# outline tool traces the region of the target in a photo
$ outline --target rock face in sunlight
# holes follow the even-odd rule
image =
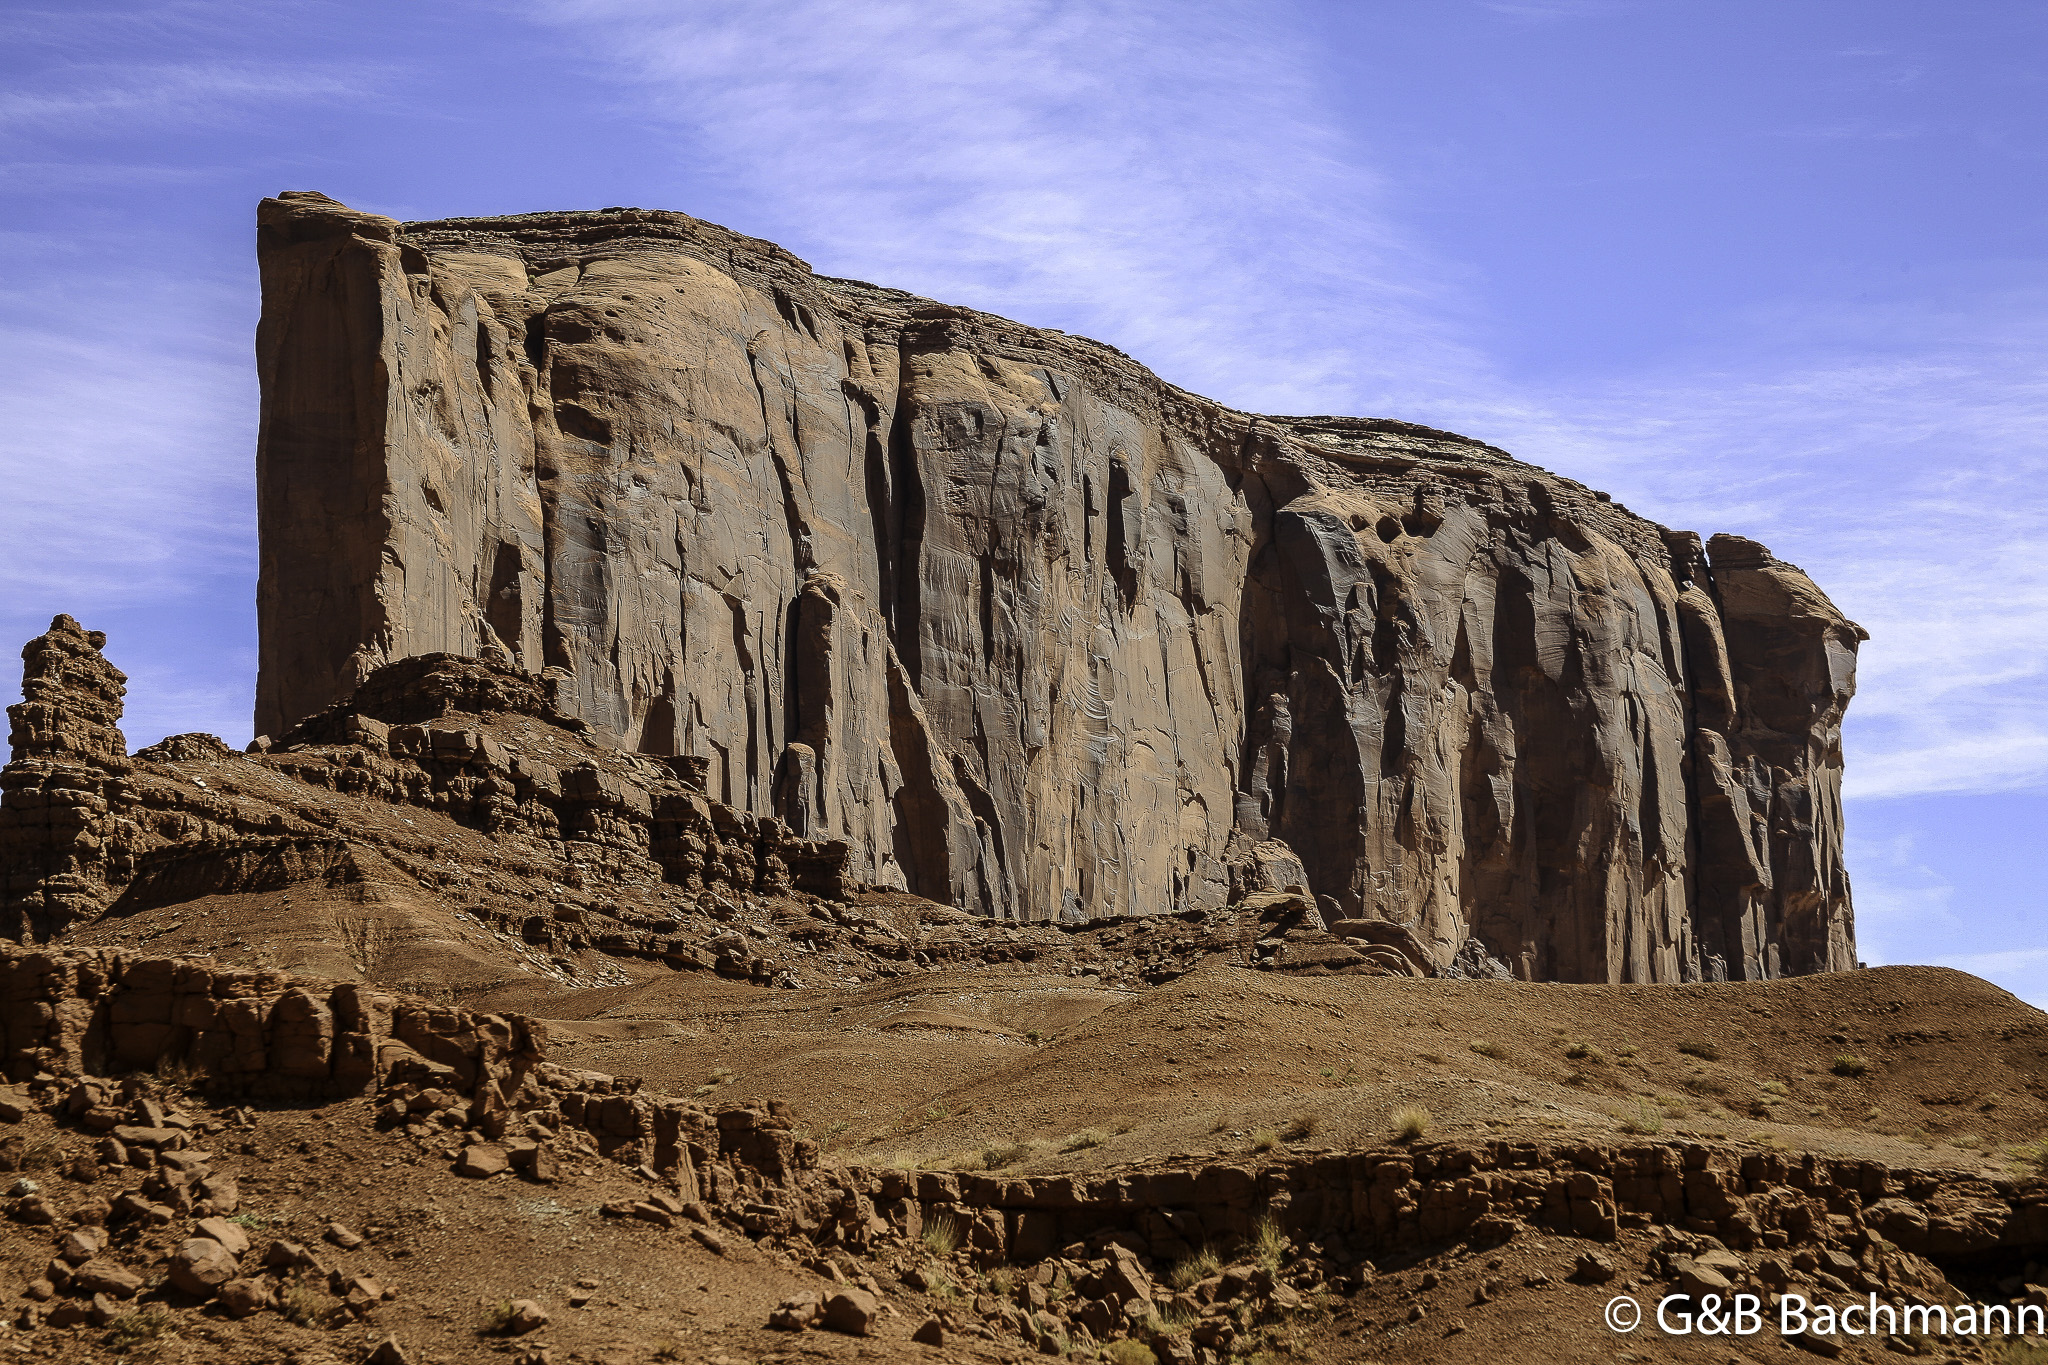
[[[847,875],[993,916],[1067,919],[1192,912],[1304,882],[1325,919],[1397,925],[1439,971],[1585,982],[1757,978],[1854,966],[1853,920],[1842,857],[1840,728],[1862,635],[1801,572],[1748,541],[1664,531],[1589,490],[1464,437],[1393,421],[1249,416],[1171,387],[1110,346],[861,283],[820,277],[782,249],[676,213],[623,210],[401,224],[301,192],[262,204],[260,732],[279,736],[396,659],[446,651],[537,674],[554,706],[632,751],[701,761],[708,797],[850,849]]]

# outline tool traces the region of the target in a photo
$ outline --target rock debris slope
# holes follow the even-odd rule
[[[998,917],[1067,919],[1200,910],[1300,880],[1326,917],[1399,925],[1438,968],[1587,982],[1757,978],[1854,966],[1853,920],[1842,855],[1840,726],[1863,633],[1799,570],[1742,538],[1664,531],[1593,492],[1470,439],[1392,421],[1248,416],[1171,387],[1109,346],[852,281],[821,277],[782,249],[676,213],[622,210],[401,224],[299,192],[262,203],[260,731],[279,736],[396,659],[447,651],[543,675],[555,707],[644,754],[699,760],[709,797],[848,848],[847,876]]]

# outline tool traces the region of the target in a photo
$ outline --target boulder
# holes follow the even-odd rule
[[[875,1296],[863,1290],[847,1288],[833,1292],[825,1301],[822,1320],[824,1328],[841,1333],[864,1336],[870,1334],[879,1316],[879,1304]]]
[[[195,1237],[185,1241],[171,1257],[167,1274],[172,1285],[181,1292],[200,1298],[212,1298],[224,1284],[237,1277],[239,1270],[237,1259],[219,1242],[209,1237]]]

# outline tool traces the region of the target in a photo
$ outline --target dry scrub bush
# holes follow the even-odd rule
[[[1157,1356],[1148,1346],[1134,1339],[1126,1338],[1111,1342],[1103,1351],[1102,1359],[1113,1365],[1159,1365]]]
[[[921,1240],[926,1249],[935,1256],[943,1258],[951,1256],[960,1244],[960,1229],[958,1221],[949,1213],[941,1212],[925,1222],[922,1233]]]
[[[1654,1108],[1648,1104],[1639,1102],[1637,1114],[1624,1119],[1620,1125],[1622,1132],[1638,1135],[1650,1135],[1660,1133],[1663,1127],[1663,1116]]]
[[[487,1305],[481,1314],[477,1328],[478,1335],[503,1336],[510,1335],[516,1315],[510,1301]]]
[[[1319,1125],[1319,1119],[1316,1115],[1305,1114],[1292,1117],[1280,1131],[1280,1136],[1284,1141],[1293,1142],[1306,1140],[1314,1135]]]
[[[288,1320],[301,1327],[316,1328],[327,1322],[339,1306],[335,1300],[321,1289],[303,1280],[293,1280],[278,1293],[278,1312]],[[500,1306],[509,1315],[509,1304]]]
[[[1097,1128],[1088,1128],[1071,1135],[1063,1142],[1061,1148],[1061,1152],[1072,1152],[1101,1146],[1108,1138],[1108,1134]]]
[[[981,1161],[984,1169],[995,1170],[1024,1161],[1032,1155],[1033,1149],[1029,1143],[1014,1141],[992,1144],[982,1148]]]
[[[1277,1272],[1281,1266],[1286,1248],[1286,1240],[1272,1214],[1261,1215],[1254,1227],[1250,1250],[1254,1260],[1270,1272]]]
[[[1202,1280],[1217,1273],[1221,1267],[1221,1257],[1214,1249],[1206,1246],[1177,1262],[1169,1274],[1169,1282],[1176,1290],[1186,1290]]]
[[[1471,1052],[1494,1059],[1503,1059],[1506,1055],[1506,1050],[1500,1045],[1488,1040],[1481,1039],[1472,1041],[1469,1045]]]
[[[1404,1106],[1393,1111],[1389,1118],[1397,1141],[1415,1141],[1427,1134],[1432,1122],[1430,1111],[1419,1106]]]
[[[1852,1054],[1840,1054],[1834,1060],[1830,1069],[1835,1075],[1850,1078],[1857,1078],[1866,1074],[1870,1065],[1866,1059]]]
[[[162,1304],[150,1304],[136,1311],[114,1318],[109,1325],[109,1344],[123,1350],[131,1350],[175,1336],[176,1314]]]
[[[1714,1043],[1705,1041],[1690,1041],[1678,1044],[1677,1049],[1680,1053],[1708,1061],[1717,1061],[1720,1057],[1719,1049]]]
[[[1270,1129],[1260,1128],[1253,1133],[1251,1141],[1253,1152],[1263,1153],[1271,1151],[1279,1145],[1279,1139],[1276,1133]]]

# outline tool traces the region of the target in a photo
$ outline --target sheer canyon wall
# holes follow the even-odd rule
[[[1078,918],[1198,910],[1274,883],[1305,882],[1329,917],[1401,924],[1441,966],[1578,982],[1757,978],[1854,966],[1853,919],[1842,855],[1840,730],[1862,632],[1801,572],[1747,539],[1665,531],[1595,493],[1473,440],[1393,421],[1250,416],[1174,388],[1109,346],[813,271],[782,249],[673,212],[618,210],[402,224],[300,192],[261,205],[260,732],[279,735],[395,659],[441,651],[487,658],[542,676],[555,705],[643,753],[696,758],[709,797],[848,845],[851,873],[993,916]]]

